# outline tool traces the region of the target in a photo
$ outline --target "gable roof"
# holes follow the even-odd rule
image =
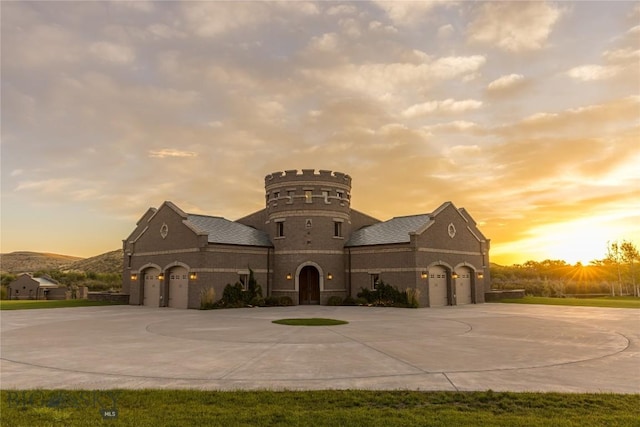
[[[184,223],[189,226],[197,232],[208,235],[208,242],[210,243],[251,246],[256,246],[269,247],[273,245],[268,235],[260,230],[220,217],[207,216],[192,214],[187,214],[187,218]]]
[[[356,246],[361,246],[404,243],[409,243],[411,234],[420,232],[428,227],[433,221],[432,216],[428,214],[415,215],[400,217],[395,217],[387,221],[368,226],[354,232],[345,246],[349,247]]]

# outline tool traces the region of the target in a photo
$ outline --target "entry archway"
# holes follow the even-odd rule
[[[303,305],[320,304],[320,273],[316,267],[312,265],[305,265],[300,271],[297,278],[298,282],[299,296],[299,304]]]

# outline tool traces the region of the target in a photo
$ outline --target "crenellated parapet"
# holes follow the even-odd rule
[[[333,210],[347,214],[349,210],[351,194],[351,177],[345,173],[326,170],[304,169],[300,170],[288,170],[271,173],[265,177],[265,194],[268,213],[273,214],[294,210],[298,211],[321,210],[329,211]]]
[[[300,170],[289,170],[274,172],[265,177],[265,188],[284,183],[317,182],[322,182],[345,186],[351,189],[351,177],[344,173],[327,170],[304,169]]]

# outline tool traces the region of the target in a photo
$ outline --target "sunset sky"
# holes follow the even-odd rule
[[[431,212],[447,200],[468,210],[492,242],[491,261],[504,264],[551,258],[587,262],[605,256],[607,241],[628,239],[640,247],[640,7],[638,2],[363,2],[24,2],[1,3],[1,252],[30,250],[88,257],[119,248],[146,209],[170,199],[185,211],[236,219],[264,207],[264,176],[277,170],[310,168],[342,171],[353,177],[352,207],[383,220],[396,216]]]

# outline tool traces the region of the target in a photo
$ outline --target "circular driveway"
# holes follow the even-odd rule
[[[483,304],[418,310],[389,308],[306,306],[220,310],[205,311],[123,306],[7,311],[0,312],[2,322],[0,379],[3,389],[22,388],[164,388],[229,389],[337,389],[352,388],[385,389],[530,391],[640,392],[639,311],[630,309]],[[273,325],[272,320],[296,317],[321,317],[345,320],[350,324],[324,327]]]

